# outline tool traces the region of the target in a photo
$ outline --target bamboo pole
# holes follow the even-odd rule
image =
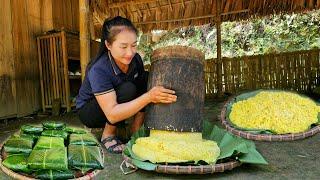
[[[221,51],[221,11],[221,1],[217,0],[216,1],[216,19],[215,17],[216,23],[215,21],[217,32],[217,80],[218,88],[217,93],[220,98],[222,95],[222,72]]]
[[[69,99],[70,95],[70,88],[68,72],[68,63],[67,46],[67,37],[65,32],[63,30],[61,33],[62,45],[63,52],[62,50],[63,67],[64,68],[63,72],[64,78],[63,78],[65,82],[65,90],[64,88],[65,94],[65,99],[67,110],[67,112],[70,112],[71,110],[71,104]],[[82,69],[81,70],[82,72]]]
[[[80,0],[79,3],[79,13],[80,26],[79,24],[80,30],[80,56],[81,72],[82,80],[84,80],[86,67],[90,59],[90,42],[89,23],[89,0]]]
[[[40,42],[41,41],[38,37],[37,39],[38,53],[38,61],[40,76],[40,83],[41,91],[41,95],[42,109],[44,113],[45,111],[45,104],[44,89],[43,75],[42,62],[43,57],[41,51],[42,50]]]

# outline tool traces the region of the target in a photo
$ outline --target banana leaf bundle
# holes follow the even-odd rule
[[[99,142],[97,140],[92,134],[88,133],[86,134],[71,134],[69,138],[69,145],[78,145],[95,146],[99,144]]]
[[[27,124],[27,125],[20,126],[22,127],[20,128],[23,133],[32,134],[39,134],[37,135],[41,134],[42,130],[43,132],[43,127],[36,126]]]
[[[28,167],[27,161],[28,155],[24,154],[15,154],[7,157],[2,163],[4,166],[14,171],[23,172],[29,174],[31,171]]]
[[[104,165],[103,166],[103,161],[100,149],[98,146],[94,146],[76,145],[69,145],[68,148],[68,161],[70,166],[76,169],[81,169],[85,168],[92,169],[103,169]]]
[[[66,124],[61,122],[49,121],[45,122],[42,123],[44,128],[46,129],[50,129],[63,130],[66,126]]]
[[[65,128],[65,131],[71,134],[85,134],[88,132],[86,130],[81,128],[73,127],[68,126],[68,127]]]
[[[43,136],[56,137],[60,137],[64,139],[67,139],[68,135],[68,133],[63,130],[44,130],[41,135]]]
[[[20,137],[32,139],[35,143],[36,142],[40,136],[41,135],[35,134],[30,134],[22,132],[21,131],[19,137],[20,135]]]
[[[61,147],[63,148],[40,149],[35,149],[33,150],[28,158],[28,165],[30,169],[35,169],[37,170],[42,169],[61,170],[66,170],[68,169],[67,152],[66,147]]]
[[[72,171],[68,170],[60,171],[62,170],[40,170],[35,173],[36,177],[36,178],[45,180],[60,179],[73,179],[74,177],[74,175]]]
[[[64,144],[64,139],[59,137],[54,137],[40,136],[40,137],[36,144],[34,148],[34,150],[42,149],[46,149],[57,148],[65,147]]]
[[[16,153],[14,154],[20,153],[24,153],[29,154],[32,150],[32,149],[34,142],[32,139],[25,137],[21,137],[13,136],[8,139],[9,140],[5,143],[4,148],[5,152],[8,153]]]

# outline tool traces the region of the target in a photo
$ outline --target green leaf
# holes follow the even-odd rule
[[[243,153],[245,154],[249,152],[248,148],[246,143],[239,138],[236,137],[228,133],[226,133],[221,141],[220,146],[219,144],[220,150],[220,155],[218,159],[222,159],[227,157],[231,157],[232,156],[239,153]]]
[[[248,151],[248,153],[245,153],[240,155],[238,160],[243,163],[260,164],[268,164],[268,163],[263,157],[257,150],[253,148],[249,148]]]
[[[157,165],[158,164],[149,163],[151,162],[141,161],[137,159],[132,159],[132,163],[137,167],[142,169],[152,171],[156,169]]]

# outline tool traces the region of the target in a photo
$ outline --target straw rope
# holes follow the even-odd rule
[[[228,104],[236,97],[231,97],[225,103],[221,112],[221,117],[220,115],[222,125],[226,128],[227,131],[237,136],[247,139],[261,141],[292,141],[306,138],[314,135],[319,132],[320,132],[320,125],[318,125],[305,132],[300,133],[286,134],[281,135],[259,134],[255,134],[243,131],[236,128],[232,126],[228,120],[228,117],[226,117],[227,108]]]

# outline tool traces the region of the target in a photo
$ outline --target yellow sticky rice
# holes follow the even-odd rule
[[[317,118],[320,108],[315,102],[308,98],[300,96],[297,94],[289,92],[280,92],[262,91],[255,96],[247,99],[247,100],[240,101],[232,105],[232,109],[229,117],[232,123],[239,127],[243,128],[258,129],[265,129],[270,130],[278,134],[295,133],[303,132],[309,129],[311,124],[317,123],[318,119]]]
[[[202,133],[180,132],[169,131],[155,130],[150,130],[150,137],[142,137],[137,139],[135,144],[132,147],[133,152],[139,157],[150,161],[153,163],[167,162],[168,163],[175,163],[191,161],[196,161],[202,160],[210,164],[215,163],[217,159],[220,154],[220,150],[216,142],[202,139]]]

